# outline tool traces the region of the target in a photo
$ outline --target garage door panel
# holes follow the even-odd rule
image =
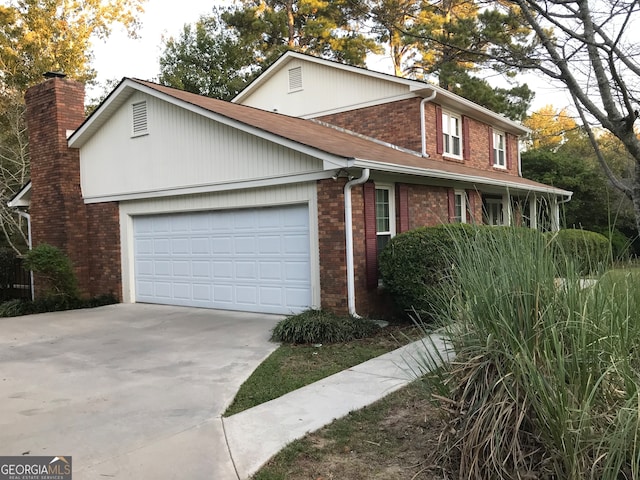
[[[134,218],[134,233],[136,292],[136,301],[273,313],[289,313],[303,310],[311,304],[311,296],[308,209],[305,204],[296,206],[174,214]]]

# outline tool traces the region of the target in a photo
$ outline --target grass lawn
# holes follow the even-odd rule
[[[439,452],[438,441],[444,419],[443,413],[430,403],[422,385],[416,382],[359,411],[353,412],[318,431],[290,444],[253,476],[253,480],[304,480],[312,479],[385,480],[443,480],[448,477],[436,464],[436,456]]]
[[[372,337],[349,342],[325,345],[282,345],[261,364],[241,387],[233,402],[223,416],[229,416],[283,395],[287,393],[397,348],[418,338],[418,330],[412,325],[391,325],[382,329]]]

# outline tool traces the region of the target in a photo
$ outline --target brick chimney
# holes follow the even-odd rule
[[[84,120],[84,85],[56,73],[45,75],[45,81],[27,90],[25,97],[31,168],[31,202],[32,234],[34,247],[44,242],[53,245],[66,252],[74,265],[82,293],[88,294],[89,267],[87,256],[88,249],[86,208],[82,198],[80,183],[79,151],[67,147],[67,134],[79,127]]]

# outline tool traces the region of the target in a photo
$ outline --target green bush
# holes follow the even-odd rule
[[[108,294],[86,299],[57,296],[59,297],[44,297],[33,301],[21,299],[15,299],[0,303],[0,317],[12,317],[33,314],[69,310],[76,309],[91,308],[118,303],[117,299],[113,294]]]
[[[561,276],[566,269],[569,263],[573,264],[578,271],[582,274],[590,274],[598,272],[605,265],[611,262],[611,252],[609,240],[603,235],[595,232],[577,229],[564,229],[557,232],[549,232],[546,234],[550,240]]]
[[[578,265],[558,249],[550,249],[547,239],[541,236],[491,235],[478,234],[473,242],[455,241],[455,268],[451,273],[452,293],[438,305],[438,318],[443,323],[441,331],[456,353],[455,362],[447,363],[431,375],[425,385],[433,389],[449,416],[441,436],[455,478],[484,479],[538,478],[615,480],[622,479],[640,479],[640,443],[637,438],[640,425],[640,293],[631,274],[607,276],[607,280],[585,286]],[[428,367],[443,359],[425,349],[423,360]],[[558,282],[558,264],[563,265],[563,282]]]
[[[378,325],[369,320],[351,317],[341,317],[325,311],[312,309],[299,314],[290,316],[278,323],[272,332],[272,340],[282,342],[295,344],[320,343],[326,344],[350,341],[356,339],[368,337],[379,329]]]
[[[38,276],[38,280],[44,284],[44,298],[69,299],[74,299],[79,297],[79,293],[77,283],[77,279],[70,259],[60,250],[56,247],[46,244],[41,244],[28,252],[24,258],[24,262],[25,268],[31,270]]]
[[[379,271],[385,289],[389,291],[398,307],[406,311],[414,309],[423,314],[428,314],[432,309],[432,302],[448,273],[452,264],[452,237],[456,236],[465,237],[471,234],[472,228],[465,224],[451,224],[431,227],[422,227],[399,234],[392,238],[379,256]]]
[[[633,240],[617,229],[604,229],[596,233],[600,233],[608,239],[611,253],[613,261],[624,261],[630,258]]]

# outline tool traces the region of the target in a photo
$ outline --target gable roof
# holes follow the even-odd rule
[[[285,146],[314,156],[328,162],[330,166],[325,168],[353,167],[368,168],[379,171],[466,182],[481,185],[489,185],[568,196],[570,192],[497,171],[485,171],[463,165],[426,158],[343,130],[339,130],[318,122],[292,117],[202,96],[142,80],[125,78],[84,123],[69,137],[69,147],[80,148],[135,91],[141,91],[199,114]]]
[[[529,134],[530,129],[506,117],[436,85],[423,81],[405,78],[386,73],[371,70],[317,57],[299,52],[288,51],[283,54],[261,74],[231,100],[231,102],[240,104],[263,85],[279,71],[286,68],[288,64],[295,60],[305,61],[326,67],[341,70],[346,72],[389,82],[406,87],[408,93],[413,93],[417,96],[424,97],[435,93],[436,97],[435,102],[458,111],[458,113],[468,115],[484,122],[503,128],[519,135]]]

